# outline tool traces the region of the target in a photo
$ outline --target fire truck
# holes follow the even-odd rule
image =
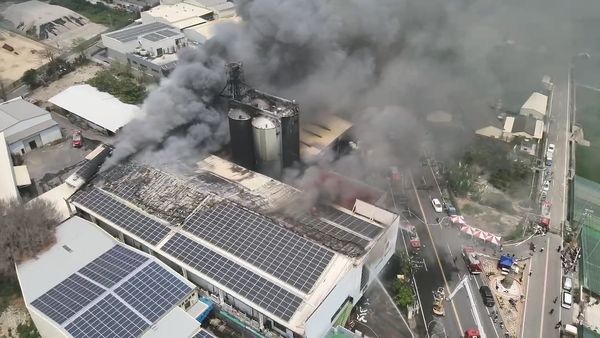
[[[468,269],[471,274],[480,274],[482,271],[481,267],[481,263],[478,257],[478,255],[472,247],[464,247],[462,253],[463,258],[466,264]]]
[[[420,250],[421,246],[421,242],[416,230],[414,226],[410,225],[409,227],[410,245],[413,251],[417,252]]]

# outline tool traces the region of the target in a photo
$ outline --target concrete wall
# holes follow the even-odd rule
[[[42,141],[42,144],[45,145],[60,139],[62,138],[62,134],[59,126],[57,125],[40,132],[40,136]]]
[[[365,263],[369,269],[370,275],[370,279],[372,279],[378,275],[394,253],[395,251],[396,243],[398,235],[399,221],[398,217],[384,232],[367,255]]]
[[[351,270],[338,282],[334,288],[308,319],[305,325],[305,337],[312,338],[323,337],[330,328],[332,323],[335,318],[332,318],[336,313],[339,308],[343,305],[348,297],[352,297],[355,304],[361,296],[360,289],[362,266],[356,266]]]
[[[65,331],[61,327],[57,327],[43,316],[38,313],[37,309],[33,308],[32,306],[28,305],[27,307],[31,316],[32,320],[41,336],[45,338],[58,338],[69,337]]]

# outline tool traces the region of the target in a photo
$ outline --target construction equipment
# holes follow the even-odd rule
[[[480,317],[479,316],[472,292],[468,284],[469,282],[469,276],[465,275],[459,283],[455,289],[449,296],[447,301],[451,301],[452,299],[460,289],[464,287],[467,293],[475,322],[481,338],[486,338],[485,332],[484,332]]]
[[[439,287],[436,291],[433,292],[433,296],[434,300],[433,304],[433,308],[432,310],[435,315],[440,316],[444,316],[445,314],[444,306],[445,294],[444,289],[443,287]]]

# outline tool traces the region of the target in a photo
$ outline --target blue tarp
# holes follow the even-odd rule
[[[506,255],[502,255],[500,258],[498,265],[502,268],[506,268],[509,269],[513,266],[514,262],[514,258]]]

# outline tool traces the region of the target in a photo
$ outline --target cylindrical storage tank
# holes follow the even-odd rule
[[[254,117],[252,121],[254,144],[254,148],[256,160],[256,168],[258,172],[277,179],[280,175],[282,170],[281,155],[281,143],[280,132],[277,123],[273,120],[264,116]]]
[[[298,110],[291,110],[280,117],[281,121],[282,156],[284,168],[292,166],[295,163],[299,162],[300,158],[299,124],[299,115]]]
[[[229,122],[229,129],[230,133],[232,157],[233,162],[246,168],[251,170],[255,170],[255,160],[253,140],[252,119],[250,115],[241,109],[230,109],[228,116]]]

